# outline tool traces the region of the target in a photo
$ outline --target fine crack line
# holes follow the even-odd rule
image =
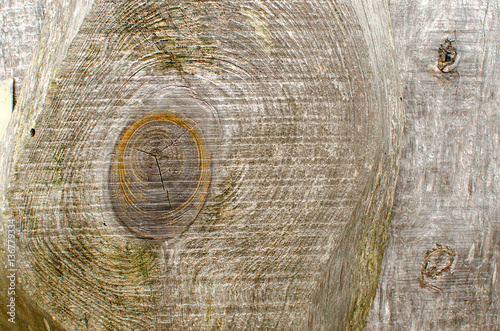
[[[133,148],[136,149],[138,151],[139,151],[152,156],[156,158],[157,157],[153,154],[137,148]]]
[[[179,139],[187,132],[190,130],[186,130],[170,143],[170,145],[168,145],[164,148],[161,151],[161,152],[170,147]]]
[[[158,168],[161,181],[163,190],[165,191],[165,189],[162,175],[159,163],[157,158],[154,154],[153,156],[155,159],[157,165],[157,169]],[[168,196],[168,191],[167,193],[167,198]]]
[[[146,154],[153,156],[155,160],[159,174],[162,186],[162,188],[167,194],[167,198],[169,205],[170,209],[172,209],[171,202],[169,197],[169,193],[168,189],[165,188],[162,174],[161,169],[157,156],[153,154],[137,148],[134,148],[137,150]],[[179,137],[180,139],[180,136]]]

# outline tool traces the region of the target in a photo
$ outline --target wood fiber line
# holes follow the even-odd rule
[[[0,80],[10,78],[14,78],[14,84],[15,100],[18,99],[20,90],[26,74],[29,68],[30,60],[41,32],[41,27],[45,14],[46,0],[34,0],[30,1],[18,0],[4,1],[0,4],[0,20],[2,27],[0,34]]]
[[[66,55],[60,59],[42,108],[31,108],[41,103],[24,102],[21,111],[31,112],[36,120],[20,131],[8,180],[7,213],[19,223],[19,280],[27,294],[67,329],[168,330],[191,329],[331,329],[360,328],[376,287],[397,171],[402,117],[399,87],[387,22],[359,18],[363,2],[297,1],[170,1],[95,1],[71,42]],[[386,32],[371,38],[371,28],[382,29]],[[381,1],[375,10],[385,17],[386,10]],[[336,269],[339,263],[349,265],[342,271]],[[49,88],[41,85],[34,95]],[[36,136],[29,135],[31,126],[36,129]]]

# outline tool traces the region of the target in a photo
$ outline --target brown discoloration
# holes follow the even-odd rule
[[[452,264],[455,258],[455,252],[449,247],[436,244],[437,248],[427,251],[424,260],[424,264],[421,270],[420,275],[418,279],[419,283],[422,288],[428,288],[437,293],[442,293],[442,290],[438,287],[430,283],[431,282],[445,275],[449,271]]]
[[[458,63],[458,54],[456,49],[453,45],[453,41],[447,38],[443,44],[442,43],[438,51],[438,58],[437,67],[441,72],[446,73],[453,71]]]

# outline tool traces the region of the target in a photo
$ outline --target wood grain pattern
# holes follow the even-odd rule
[[[500,9],[498,1],[443,1],[423,2],[391,1],[390,8],[395,41],[404,90],[406,121],[401,169],[396,195],[392,223],[378,290],[365,330],[494,330],[499,328],[500,292],[498,273],[500,266],[499,159],[499,112],[500,24]],[[434,279],[427,278],[429,284],[442,290],[433,292],[433,287],[420,287],[419,280],[428,251],[436,248],[436,244],[449,247],[455,255],[449,271]],[[452,40],[460,59],[453,71],[441,72],[437,66],[441,47],[447,39]],[[435,260],[435,267],[440,268]]]
[[[52,40],[51,49],[40,49],[41,71],[30,72],[31,89],[24,89],[10,130],[16,130],[3,147],[12,160],[1,169],[5,180],[6,218],[19,222],[19,282],[27,295],[68,330],[103,329],[331,329],[360,328],[364,323],[377,283],[397,174],[403,120],[401,94],[390,35],[388,13],[383,2],[345,1],[169,1],[122,1],[68,2],[66,8],[82,9]],[[190,125],[202,140],[210,161],[210,182],[200,211],[179,234],[167,233],[168,240],[148,240],[125,225],[117,210],[114,164],[117,157],[130,156],[119,144],[128,127],[151,114],[173,114]],[[160,193],[162,165],[155,150],[162,139],[145,135],[140,176]],[[47,22],[47,30],[55,29],[70,11],[62,10]],[[182,143],[190,150],[188,139]]]
[[[46,0],[6,0],[0,2],[0,80],[8,78],[13,78],[15,82],[15,92],[16,100],[19,95],[24,78],[28,70],[31,58],[40,36],[42,24],[45,14]]]
[[[170,113],[147,113],[145,116],[135,121],[127,127],[121,136],[116,147],[109,175],[109,187],[112,206],[116,217],[135,234],[142,238],[163,239],[176,237],[192,223],[203,206],[210,182],[210,156],[205,149],[203,138],[185,121]]]

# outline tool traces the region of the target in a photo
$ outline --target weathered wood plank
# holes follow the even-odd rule
[[[36,300],[26,294],[19,282],[18,272],[16,270],[15,296],[9,294],[11,286],[8,269],[20,266],[19,255],[21,251],[18,246],[12,260],[10,258],[8,236],[11,224],[15,225],[14,230],[18,233],[20,223],[16,220],[6,217],[6,209],[5,192],[8,187],[7,177],[12,159],[14,143],[19,136],[27,134],[31,136],[31,128],[34,118],[42,108],[40,104],[44,104],[45,94],[55,71],[55,65],[63,58],[68,46],[64,44],[65,38],[73,39],[70,27],[77,30],[88,8],[88,2],[83,1],[73,2],[50,2],[47,6],[45,1],[14,1],[2,2],[2,38],[1,42],[3,66],[0,72],[5,76],[15,79],[15,94],[27,95],[24,99],[21,95],[19,104],[9,124],[8,131],[0,147],[1,158],[0,177],[1,205],[1,238],[2,254],[0,266],[0,274],[5,275],[0,282],[0,304],[6,308],[11,299],[15,297],[15,323],[11,323],[10,307],[0,313],[0,330],[65,330]],[[40,29],[41,21],[45,19],[50,22]],[[34,44],[38,41],[37,48],[33,50]],[[18,128],[25,125],[23,132]],[[10,261],[15,265],[10,267]]]
[[[426,2],[391,1],[390,8],[394,36],[403,85],[406,110],[406,122],[401,169],[397,190],[392,223],[377,295],[365,330],[494,330],[500,327],[498,317],[500,312],[498,270],[500,265],[499,160],[499,122],[500,10],[498,1],[438,1]],[[438,51],[447,38],[451,40],[459,55],[459,62],[454,71],[443,73],[437,69]],[[453,254],[444,252],[442,264],[430,260],[425,271],[429,276],[421,276],[427,250],[436,249],[436,243],[450,248],[455,255],[449,272],[437,272]],[[425,282],[421,288],[418,277]],[[433,265],[438,267],[433,271],[429,268]]]
[[[388,10],[382,1],[217,1],[119,1],[67,2],[50,14],[35,58],[41,63],[39,68],[31,67],[10,127],[12,134],[5,142],[2,175],[5,180],[5,222],[14,221],[18,227],[19,254],[17,260],[19,285],[27,295],[66,329],[301,329],[341,329],[362,327],[375,291],[397,174],[403,116],[401,94],[389,26]],[[181,180],[189,190],[179,190]],[[58,22],[67,22],[61,31]]]

